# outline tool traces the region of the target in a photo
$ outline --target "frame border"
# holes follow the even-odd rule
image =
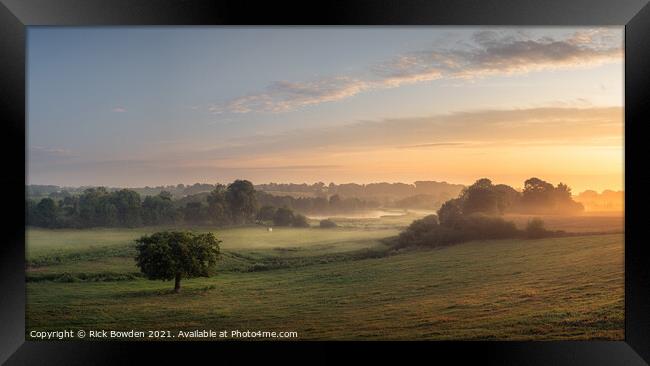
[[[472,360],[490,364],[575,365],[647,364],[650,359],[650,250],[638,228],[643,217],[641,209],[648,199],[639,193],[640,167],[634,160],[642,156],[642,123],[650,120],[646,109],[650,95],[650,41],[650,7],[647,0],[550,0],[545,2],[532,0],[428,0],[366,0],[292,3],[280,2],[181,0],[0,0],[0,112],[5,123],[5,142],[0,146],[10,168],[0,181],[3,191],[24,192],[26,179],[25,85],[26,27],[40,25],[70,26],[109,25],[492,25],[567,26],[594,25],[625,25],[625,193],[636,198],[625,203],[625,341],[467,342],[398,342],[401,353],[385,342],[257,342],[255,353],[262,356],[286,355],[298,349],[319,356],[316,361],[337,360],[330,350],[333,345],[361,355],[400,361],[404,355],[413,352],[462,361]],[[213,357],[218,350],[220,359],[246,360],[252,348],[251,343],[233,342],[176,342],[169,344],[142,342],[47,342],[25,341],[25,246],[24,217],[7,215],[5,222],[11,233],[0,247],[0,286],[5,292],[0,298],[0,361],[9,364],[125,364],[160,361],[166,362],[199,351]],[[24,210],[23,195],[8,194],[10,212]]]

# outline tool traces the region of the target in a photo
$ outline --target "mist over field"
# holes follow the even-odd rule
[[[26,339],[35,340],[59,330],[116,332],[106,340],[218,340],[222,339],[365,340],[624,340],[624,270],[625,218],[623,82],[623,27],[391,27],[345,28],[149,27],[75,28],[29,27],[28,32],[28,142],[25,195],[26,243]]]
[[[28,213],[27,244],[28,328],[32,331],[66,328],[71,321],[83,328],[120,329],[127,327],[141,329],[160,327],[159,318],[167,319],[164,326],[172,334],[199,329],[240,328],[241,324],[281,332],[297,332],[300,339],[506,339],[510,340],[623,339],[623,271],[624,223],[622,211],[588,213],[562,185],[554,186],[537,178],[528,181],[523,192],[483,179],[468,187],[443,183],[357,185],[291,184],[246,185],[237,180],[229,185],[197,185],[119,189],[28,186],[28,194],[42,199]],[[137,265],[135,241],[157,232],[181,229],[199,233],[212,233],[220,239],[221,257],[209,276],[185,280],[180,292],[171,292],[165,281],[149,281]],[[243,192],[247,192],[253,212],[240,205]],[[43,206],[55,208],[51,221],[45,221]],[[140,201],[140,191],[145,198],[140,205],[123,205]],[[113,219],[100,213],[115,212]],[[540,196],[542,187],[550,191]]]

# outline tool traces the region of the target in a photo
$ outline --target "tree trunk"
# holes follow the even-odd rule
[[[174,291],[175,293],[179,293],[181,288],[181,284],[180,286],[181,280],[181,274],[179,273],[177,273],[175,277],[175,282]]]

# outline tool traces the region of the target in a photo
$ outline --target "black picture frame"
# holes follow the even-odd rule
[[[650,361],[650,249],[642,233],[643,210],[648,197],[639,192],[645,183],[642,177],[645,151],[643,125],[650,121],[646,107],[650,106],[650,9],[647,0],[449,0],[445,1],[407,0],[368,0],[283,2],[151,0],[0,0],[0,111],[3,130],[2,155],[5,164],[1,180],[4,202],[9,204],[5,212],[23,211],[26,170],[25,94],[26,26],[41,25],[65,26],[92,25],[521,25],[575,26],[586,25],[625,25],[625,188],[627,197],[625,209],[625,341],[480,342],[408,342],[392,343],[358,342],[353,344],[334,342],[175,342],[171,343],[135,342],[43,342],[25,341],[25,246],[24,215],[5,215],[3,228],[6,233],[0,247],[0,361],[10,365],[52,364],[75,365],[119,364],[168,362],[179,356],[183,358],[205,353],[211,363],[233,360],[244,361],[253,356],[305,363],[341,360],[344,354],[330,351],[335,346],[369,359],[403,361],[403,357],[413,354],[435,360],[453,360],[454,364],[466,361],[504,365],[643,365]],[[311,352],[303,356],[296,355],[295,350]]]

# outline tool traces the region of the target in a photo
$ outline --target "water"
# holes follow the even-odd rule
[[[363,219],[367,219],[380,218],[384,216],[402,216],[408,213],[406,210],[370,210],[368,211],[361,211],[357,212],[343,213],[328,215],[320,215],[308,216],[309,219],[320,220],[331,218],[333,219],[338,218]]]

